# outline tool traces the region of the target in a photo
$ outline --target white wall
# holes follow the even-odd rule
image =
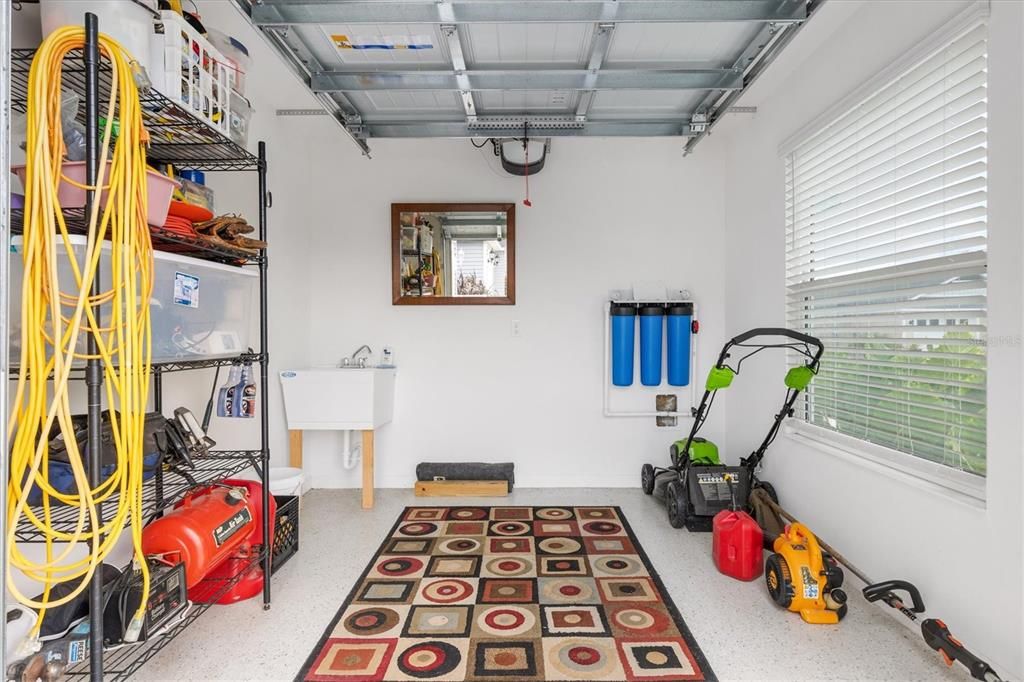
[[[603,303],[609,291],[648,278],[691,289],[702,310],[701,363],[705,368],[722,340],[723,175],[720,160],[713,152],[683,160],[680,145],[660,140],[555,140],[548,164],[530,183],[533,209],[517,204],[517,304],[513,306],[392,306],[390,276],[390,203],[425,201],[519,201],[522,197],[523,179],[505,175],[489,148],[477,151],[466,140],[372,140],[373,160],[365,160],[328,120],[295,118],[284,125],[306,130],[310,140],[312,243],[306,264],[312,274],[310,333],[313,363],[332,364],[363,343],[394,347],[399,368],[395,422],[379,431],[376,447],[380,487],[411,486],[417,461],[514,461],[518,483],[525,486],[637,486],[642,462],[667,463],[667,447],[683,430],[656,427],[653,418],[610,419],[602,417]],[[315,486],[358,486],[358,471],[345,472],[340,463],[341,436],[325,432],[306,432],[305,464]],[[636,390],[646,410],[653,410],[653,392]],[[511,337],[511,321],[520,320],[520,337]],[[708,422],[709,435],[720,431],[718,423]],[[639,409],[639,404],[617,402],[617,406]],[[675,390],[686,402],[690,392]]]
[[[766,478],[774,482],[786,507],[807,522],[877,580],[900,577],[913,581],[921,589],[931,614],[945,619],[967,645],[986,657],[1003,673],[1018,677],[1022,674],[1021,597],[1021,455],[1024,450],[1021,428],[1021,267],[1021,84],[1022,4],[994,1],[990,28],[989,325],[989,391],[987,507],[981,509],[852,458],[843,458],[787,436],[780,437],[766,459]],[[727,184],[734,196],[726,208],[726,237],[730,248],[725,293],[727,329],[784,324],[784,167],[777,148],[783,140],[935,30],[964,7],[966,3],[909,1],[828,3],[743,103],[758,105],[756,118],[723,126],[717,144],[728,147]],[[735,392],[727,408],[728,429],[734,442],[753,443],[763,432],[764,422],[782,390],[782,358],[750,368],[764,390]]]

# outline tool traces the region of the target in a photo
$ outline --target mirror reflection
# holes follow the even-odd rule
[[[497,205],[426,205],[418,207],[404,207],[392,212],[398,223],[397,290],[396,303],[513,303],[514,274],[513,217],[514,206]]]

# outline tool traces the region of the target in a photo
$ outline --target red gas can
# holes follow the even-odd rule
[[[721,573],[740,580],[749,581],[759,577],[762,573],[763,532],[755,520],[744,511],[723,510],[714,516],[713,523],[713,557],[715,565]]]

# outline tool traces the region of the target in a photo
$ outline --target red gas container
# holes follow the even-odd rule
[[[236,553],[241,547],[249,542],[255,528],[259,528],[258,500],[254,500],[245,487],[210,486],[190,494],[164,516],[154,521],[143,529],[142,548],[146,555],[167,554],[169,558],[181,560],[185,565],[187,587],[191,588],[202,580],[209,571]]]
[[[744,511],[722,510],[713,518],[713,557],[715,565],[721,573],[740,580],[749,581],[761,576],[763,568],[763,532],[755,520]]]

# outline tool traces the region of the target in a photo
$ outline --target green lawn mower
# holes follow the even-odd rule
[[[714,367],[710,370],[701,402],[693,413],[693,425],[687,438],[676,442],[670,448],[671,467],[665,468],[644,464],[642,470],[642,488],[645,494],[652,494],[657,489],[663,493],[670,523],[675,528],[685,527],[691,531],[711,531],[714,514],[730,507],[735,499],[745,508],[752,488],[763,488],[773,500],[777,501],[776,493],[769,483],[756,479],[755,472],[765,453],[776,437],[785,418],[793,415],[793,407],[800,393],[805,390],[817,372],[824,348],[820,340],[811,336],[783,328],[755,328],[734,337],[725,344]],[[705,422],[717,392],[730,386],[745,360],[767,349],[795,350],[806,358],[805,363],[791,368],[785,376],[786,394],[783,406],[775,416],[768,433],[758,448],[736,466],[722,465],[717,445],[697,435]],[[726,362],[739,348],[745,353],[732,367]]]

